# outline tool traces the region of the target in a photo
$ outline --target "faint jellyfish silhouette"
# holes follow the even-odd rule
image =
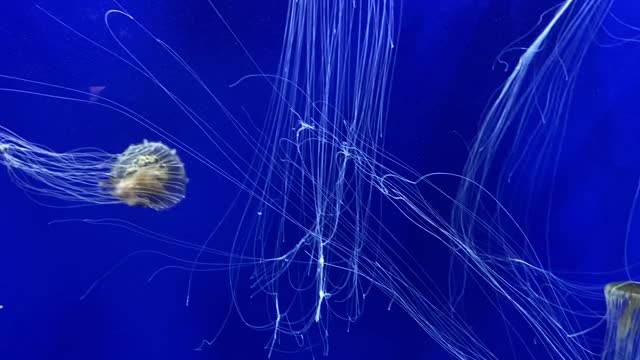
[[[103,92],[106,88],[106,86],[102,85],[91,85],[93,86],[89,86],[88,92],[90,93],[89,100],[92,101],[96,101],[99,99]]]
[[[606,299],[607,309],[607,328],[603,355],[603,359],[612,359],[619,360],[636,359],[640,358],[640,353],[639,349],[640,341],[639,333],[640,327],[640,300],[640,283],[632,282],[616,282],[607,284],[604,291]]]

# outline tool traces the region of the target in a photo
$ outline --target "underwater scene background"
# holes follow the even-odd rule
[[[189,180],[184,201],[166,210],[56,199],[22,189],[9,174],[0,173],[0,305],[0,359],[356,359],[592,359],[606,357],[608,316],[603,287],[609,282],[637,280],[640,224],[635,204],[640,174],[639,70],[640,8],[634,1],[386,0],[349,1],[331,0],[254,1],[224,0],[103,1],[46,0],[35,2],[2,2],[0,29],[0,146],[16,135],[60,153],[90,146],[115,155],[144,140],[165,142],[180,154]],[[358,18],[334,38],[318,36],[312,45],[295,31],[322,32],[342,12]],[[319,49],[333,55],[302,54],[298,80],[282,69],[285,49],[302,52]],[[323,81],[333,60],[344,59],[344,81]],[[528,69],[517,90],[507,86],[520,65]],[[539,47],[528,53],[556,16],[560,18]],[[371,45],[371,55],[358,65],[358,46]],[[483,125],[505,129],[501,135],[483,135]],[[150,122],[140,122],[113,104],[120,104]],[[477,175],[467,194],[462,176]],[[26,168],[4,161],[3,166],[29,174]],[[291,29],[295,6],[300,6],[297,28]],[[354,129],[350,121],[366,124],[372,118],[370,127]],[[635,359],[636,351],[610,358]],[[36,186],[50,190],[43,174]],[[341,171],[341,159],[357,159]],[[478,163],[485,175],[468,170]],[[521,60],[534,53],[539,57],[530,63]],[[312,58],[325,66],[304,66]],[[317,291],[332,290],[326,300]],[[367,31],[385,36],[368,38]]]

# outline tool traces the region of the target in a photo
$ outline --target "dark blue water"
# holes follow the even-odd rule
[[[233,201],[248,201],[245,193],[236,200],[237,186],[189,156],[183,158],[190,178],[187,200],[167,213],[123,206],[92,206],[62,209],[42,206],[13,185],[8,177],[0,174],[0,244],[0,359],[266,359],[271,332],[252,329],[234,312],[227,271],[212,271],[195,274],[189,307],[185,306],[189,272],[174,269],[158,270],[173,263],[164,255],[186,256],[193,253],[117,226],[103,226],[69,219],[121,219],[168,236],[202,244],[221,220],[223,224],[212,237],[213,247],[229,251],[241,210],[224,217]],[[625,266],[624,240],[640,170],[640,110],[637,99],[639,49],[634,44],[614,47],[593,46],[587,54],[576,87],[554,181],[542,178],[530,187],[522,180],[522,189],[509,187],[504,195],[526,227],[543,263],[562,277],[595,288],[620,278],[602,273]],[[489,100],[509,75],[500,67],[492,68],[501,49],[536,25],[541,13],[556,3],[552,1],[405,1],[384,148],[419,172],[460,172]],[[113,56],[76,35],[28,2],[0,4],[3,20],[0,25],[0,72],[83,90],[93,86],[105,86],[103,95],[139,112],[202,151],[205,156],[225,165],[225,160],[195,126],[187,123],[175,107],[146,80]],[[205,0],[128,1],[122,5],[157,36],[179,52],[227,107],[262,127],[271,91],[264,82],[254,79],[230,89],[241,76],[259,72]],[[91,145],[115,154],[144,138],[153,140],[154,134],[129,119],[94,105],[4,93],[0,95],[0,124],[32,141],[60,151]],[[449,355],[432,341],[399,306],[388,307],[389,299],[373,289],[360,319],[352,325],[335,317],[330,321],[329,359],[449,359]],[[224,0],[213,2],[263,72],[272,74],[277,68],[286,16],[285,2]],[[174,91],[184,97],[225,136],[224,114],[194,86],[139,28],[117,18],[112,22],[117,32],[155,72],[163,76]],[[501,359],[518,359],[520,342],[510,346],[505,331],[522,334],[530,352],[520,358],[552,359],[524,324],[516,320],[511,330],[495,324],[501,315],[490,305],[481,285],[470,285],[464,305],[472,327]],[[116,6],[110,2],[41,1],[40,6],[74,28],[123,56],[103,24],[103,13]],[[429,270],[447,269],[449,253],[397,215],[385,217],[408,248]],[[640,24],[639,8],[630,1],[620,1],[613,8],[631,24]],[[242,298],[244,313],[263,324],[267,303]],[[322,358],[321,349],[274,352],[275,359]],[[631,221],[627,263],[638,260],[638,221]],[[521,199],[547,195],[551,190],[554,200],[524,210]],[[602,325],[587,336],[596,353],[603,335]],[[236,143],[240,154],[252,155],[235,134],[227,139]],[[214,344],[195,351],[203,339],[212,339],[222,329]],[[447,273],[439,273],[433,279],[446,290]],[[604,314],[604,299],[594,299],[590,306]],[[505,56],[512,65],[517,61],[518,52]],[[238,286],[248,287],[252,281],[243,277]],[[290,339],[284,349],[297,350]]]

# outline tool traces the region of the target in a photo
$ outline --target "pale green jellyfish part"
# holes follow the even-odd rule
[[[112,167],[109,181],[104,184],[115,198],[130,206],[140,206],[160,210],[172,207],[185,198],[187,180],[184,165],[174,149],[171,149],[162,143],[158,142],[150,142],[145,140],[142,144],[131,145],[118,157]]]
[[[604,289],[607,306],[607,322],[608,322],[603,359],[622,360],[640,359],[639,339],[640,331],[640,290],[640,283],[634,282],[617,282],[607,284]]]

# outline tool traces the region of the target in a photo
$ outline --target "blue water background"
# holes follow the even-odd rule
[[[190,157],[184,158],[190,179],[187,199],[173,210],[159,213],[121,206],[54,209],[40,206],[13,185],[7,176],[0,174],[0,244],[0,359],[264,359],[270,333],[251,330],[232,314],[215,346],[194,352],[202,339],[212,337],[220,328],[231,302],[226,272],[196,274],[190,307],[185,307],[187,272],[164,270],[148,284],[149,275],[169,262],[159,255],[145,254],[131,257],[80,300],[87,289],[120,259],[140,249],[179,254],[179,250],[122,229],[78,223],[49,223],[67,219],[121,218],[164,234],[202,244],[234,198],[238,188]],[[432,171],[459,172],[488,100],[509,74],[492,65],[502,49],[537,23],[539,14],[556,3],[551,1],[428,1],[405,0],[403,22],[385,142],[386,149],[423,174]],[[584,273],[569,277],[598,287],[614,279],[594,273],[623,267],[623,240],[631,202],[640,171],[640,111],[637,100],[638,48],[633,46],[590,49],[578,81],[559,164],[549,228],[534,226],[548,216],[547,208],[527,209],[532,240],[553,270]],[[133,108],[203,150],[208,158],[223,161],[202,135],[182,118],[173,106],[144,79],[134,74],[117,60],[74,35],[28,3],[2,2],[0,9],[5,18],[0,27],[0,72],[35,79],[84,90],[93,85],[106,85],[104,94]],[[258,72],[204,0],[129,1],[123,5],[142,23],[181,54],[228,107],[237,112],[243,106],[258,124],[263,123],[270,89],[257,79],[236,88],[228,87],[241,77]],[[25,96],[0,95],[0,123],[28,139],[60,151],[91,145],[114,153],[153,134],[129,120],[93,106]],[[330,327],[330,359],[445,359],[449,357],[397,306],[387,310],[388,299],[374,291],[360,320],[349,327],[337,319]],[[285,2],[224,0],[214,2],[264,72],[276,71],[285,17]],[[43,7],[88,36],[113,48],[114,44],[102,25],[102,13],[111,7],[107,2],[87,5],[84,1],[41,1]],[[486,301],[474,302],[474,294],[481,294],[481,288],[472,285],[464,304],[467,312],[474,313],[472,325],[503,359],[514,358],[500,326],[493,334],[497,313]],[[148,64],[174,82],[170,85],[186,97],[194,83],[182,82],[184,73],[171,76],[175,63],[153,56],[160,53],[134,26],[114,21],[122,36],[127,37]],[[445,268],[448,263],[445,249],[417,229],[398,225],[397,234],[428,269]],[[200,102],[194,93],[192,100],[214,125],[224,116],[211,102]],[[615,4],[628,21],[640,23],[639,8],[630,1]],[[213,239],[228,249],[234,227],[226,226]],[[638,247],[633,244],[640,230],[632,226],[629,259],[638,259]],[[312,358],[310,352],[273,354],[276,359]],[[530,346],[539,359],[548,358],[531,335]],[[259,319],[266,304],[259,301],[249,313]],[[601,327],[591,335],[595,350],[602,335]],[[517,202],[521,189],[508,189],[508,196]],[[447,273],[434,276],[446,287]],[[514,65],[517,53],[506,57]],[[540,178],[546,190],[553,185]]]

